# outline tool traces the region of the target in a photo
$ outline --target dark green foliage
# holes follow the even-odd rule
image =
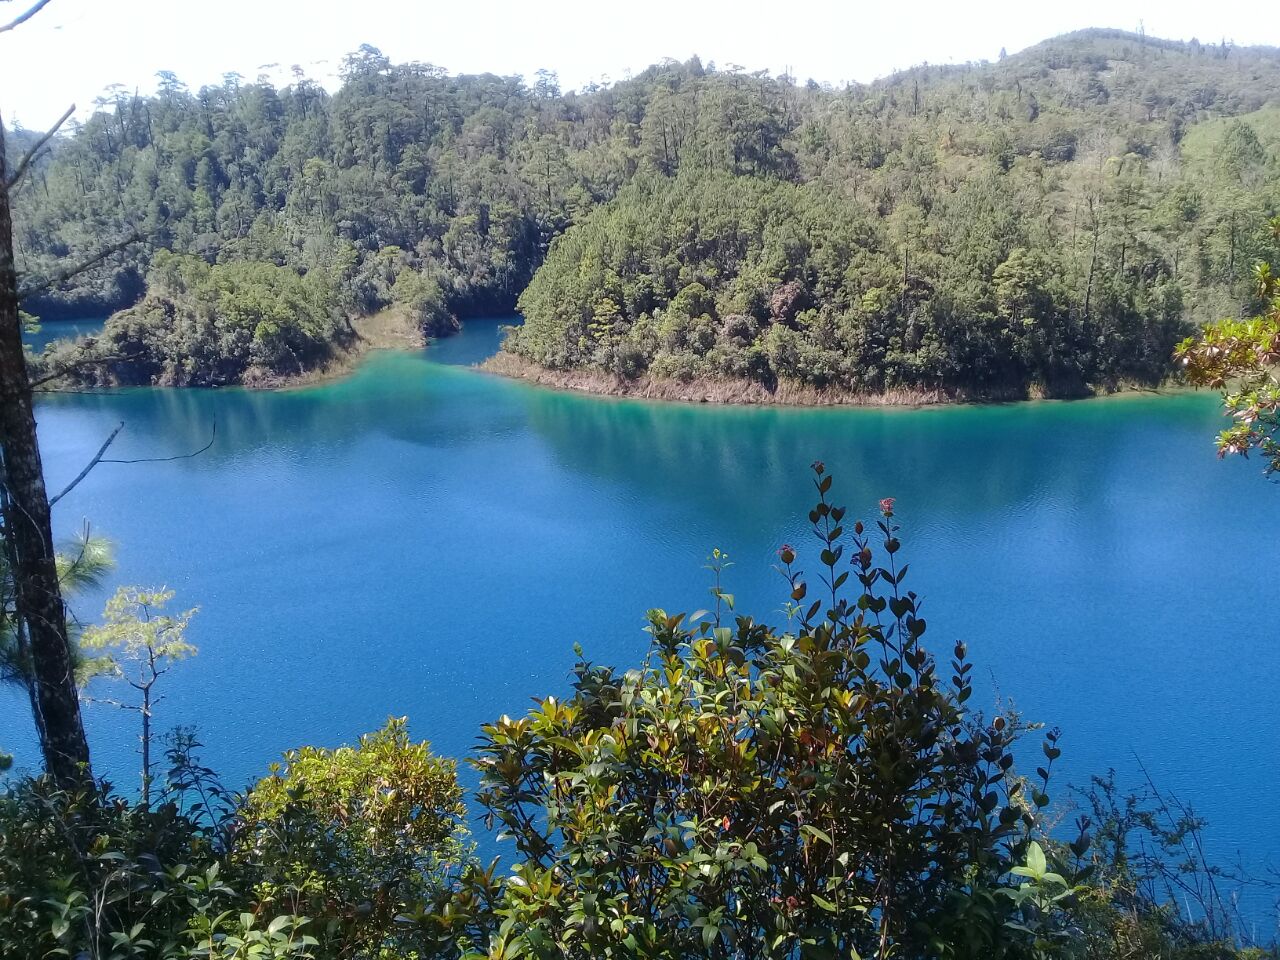
[[[1276,120],[1268,102],[1280,96],[1280,54],[1273,50],[1170,43],[1113,31],[1091,31],[1046,42],[994,64],[916,68],[870,85],[834,90],[781,78],[668,62],[614,85],[562,95],[549,77],[530,88],[514,77],[456,76],[425,64],[394,65],[367,47],[345,60],[343,89],[331,96],[303,76],[287,89],[238,82],[189,93],[171,73],[153,98],[115,94],[29,178],[17,198],[16,246],[29,283],[138,229],[148,242],[26,305],[36,314],[97,312],[129,306],[140,297],[153,250],[168,249],[216,263],[264,262],[334,279],[328,308],[339,315],[385,307],[403,270],[429,279],[407,302],[431,333],[447,332],[454,317],[511,307],[542,261],[548,243],[575,222],[590,236],[563,245],[545,281],[526,298],[535,330],[522,348],[541,363],[665,377],[724,376],[871,391],[903,387],[1019,395],[1034,387],[1056,393],[1162,378],[1179,324],[1237,312],[1264,235],[1251,227],[1276,211]],[[656,316],[696,281],[706,295],[679,306],[673,329],[659,331]],[[670,198],[669,177],[696,194],[686,208]],[[567,286],[572,306],[553,304],[548,294]],[[589,214],[640,179],[608,212]],[[621,230],[616,250],[601,234]]]
[[[294,269],[261,262],[236,262],[211,266],[197,257],[173,255],[162,250],[153,261],[146,297],[135,306],[111,316],[100,336],[54,349],[41,357],[42,366],[51,370],[74,366],[74,377],[105,384],[220,385],[300,373],[321,363],[351,333],[333,306],[335,299],[332,280],[315,272],[302,277]],[[99,364],[84,363],[91,357],[115,358]]]
[[[507,340],[506,349],[549,368],[589,367],[632,378],[646,371],[663,378],[751,378],[771,387],[780,380],[871,393],[906,387],[981,395],[1024,395],[1035,385],[1057,393],[1080,393],[1087,384],[1154,383],[1166,376],[1171,350],[1184,329],[1178,311],[1159,301],[1135,278],[1094,298],[1093,312],[1084,315],[1069,293],[1071,263],[1065,251],[1031,252],[1046,241],[1013,208],[1036,202],[1015,185],[993,177],[968,183],[936,200],[932,222],[904,248],[893,240],[893,221],[878,219],[853,200],[816,181],[802,185],[713,174],[683,174],[674,180],[652,179],[635,183],[560,238],[519,303],[527,322]],[[947,228],[980,202],[987,205],[995,253],[986,261],[976,262],[971,233]]]
[[[528,323],[507,348],[544,367],[584,367],[628,378],[747,378],[772,388],[779,380],[856,392],[908,389],[983,396],[1068,395],[1133,382],[1155,384],[1170,374],[1169,352],[1193,321],[1211,320],[1249,300],[1251,263],[1267,246],[1254,216],[1280,207],[1276,176],[1280,145],[1273,108],[1257,109],[1280,93],[1276,51],[1229,51],[1254,77],[1244,84],[1225,55],[1111,32],[1089,32],[1040,45],[995,65],[914,69],[882,83],[837,94],[814,90],[789,92],[798,175],[775,170],[766,182],[746,181],[691,149],[676,180],[639,181],[559,239],[521,303]],[[677,299],[688,283],[702,285],[713,308],[690,313]],[[1245,113],[1231,121],[1206,119],[1220,113]]]
[[[129,957],[180,958],[231,958],[251,955],[236,950],[236,942],[260,943],[262,959],[304,956],[311,943],[299,918],[265,916],[227,884],[212,831],[169,802],[153,808],[131,805],[105,788],[68,794],[45,779],[20,782],[0,794],[0,953],[6,957],[89,956],[117,960]]]
[[[137,300],[152,249],[199,255],[210,262],[261,261],[292,266],[300,272],[321,271],[343,274],[355,307],[368,310],[390,301],[368,277],[381,250],[395,246],[409,266],[438,273],[451,310],[510,306],[532,271],[549,217],[520,174],[531,159],[518,150],[537,104],[517,80],[492,76],[452,77],[420,63],[391,67],[374,51],[364,50],[348,59],[344,90],[332,97],[305,77],[281,92],[263,84],[237,84],[190,93],[170,74],[154,98],[115,97],[59,148],[19,199],[18,246],[32,281],[55,270],[60,259],[92,253],[101,241],[139,231],[147,243],[74,280],[71,286],[31,299],[27,309],[45,316],[119,309]]]
[[[410,741],[400,720],[351,747],[332,751],[309,748],[287,756],[285,765],[245,795],[231,794],[191,754],[196,744],[189,733],[176,733],[169,755],[173,765],[158,801],[150,806],[128,802],[106,787],[74,795],[57,789],[46,779],[17,781],[0,793],[0,957],[90,956],[111,960],[127,958],[237,960],[303,957],[339,960],[408,956],[423,937],[398,917],[446,895],[445,878],[464,865],[462,814],[453,764],[431,755],[426,745]]]

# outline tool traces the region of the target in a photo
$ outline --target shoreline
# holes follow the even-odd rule
[[[819,388],[782,380],[772,392],[754,380],[696,379],[689,382],[646,376],[631,380],[599,371],[549,369],[515,355],[500,352],[473,367],[478,371],[559,391],[590,394],[598,397],[726,406],[767,406],[805,408],[854,407],[893,407],[912,408],[1096,399],[1138,394],[1169,395],[1169,388],[1133,384],[1063,396],[1049,395],[1038,389],[983,395],[959,391],[899,388],[878,393],[856,393],[846,390]]]
[[[646,375],[633,380],[595,370],[554,370],[501,350],[467,369],[560,392],[584,394],[598,398],[730,407],[779,407],[797,409],[818,409],[843,407],[915,409],[1115,398],[1144,395],[1167,396],[1193,389],[1168,381],[1158,387],[1133,383],[1063,395],[1049,395],[1039,388],[994,394],[903,387],[877,393],[856,393],[841,389],[819,388],[782,380],[772,392],[755,380],[704,378],[685,381]],[[240,389],[269,392],[288,392],[333,384],[353,376],[373,352],[420,353],[428,348],[430,340],[401,308],[393,306],[373,314],[353,318],[349,321],[356,336],[345,345],[335,346],[333,355],[321,366],[296,374],[275,374],[249,367],[241,382],[222,385],[152,383],[150,389]],[[55,394],[66,392],[52,383],[40,393]]]
[[[37,391],[42,394],[125,389],[192,389],[197,390],[240,389],[271,392],[304,389],[336,382],[351,376],[371,353],[384,350],[412,353],[426,349],[427,338],[404,309],[392,306],[376,313],[349,319],[350,337],[346,343],[333,343],[331,354],[322,365],[296,373],[277,373],[250,365],[239,380],[223,383],[178,382],[163,373],[150,383],[121,383],[114,379],[82,387],[60,378],[50,380]],[[82,344],[95,336],[88,334],[65,342]]]
[[[382,350],[413,352],[425,349],[427,339],[407,315],[398,307],[389,307],[377,313],[354,318],[350,322],[356,336],[349,344],[336,348],[333,356],[322,366],[297,374],[256,376],[251,368],[238,386],[252,390],[283,391],[303,389],[339,381],[352,375],[371,352]]]

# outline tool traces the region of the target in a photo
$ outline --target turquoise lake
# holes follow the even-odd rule
[[[1222,422],[1214,394],[1134,395],[1095,401],[913,410],[724,408],[611,400],[560,393],[494,378],[466,368],[496,348],[499,320],[479,320],[423,355],[377,353],[348,381],[288,392],[138,390],[46,398],[38,408],[50,488],[70,481],[116,424],[125,422],[115,457],[173,456],[204,446],[216,421],[216,444],[197,459],[100,467],[56,508],[57,531],[68,536],[86,520],[117,543],[116,583],[171,586],[181,607],[201,607],[190,634],[201,654],[166,677],[158,725],[197,724],[207,761],[239,787],[292,745],[347,742],[398,714],[443,754],[466,756],[483,722],[527,709],[533,696],[565,693],[577,642],[591,659],[629,667],[646,652],[645,609],[693,610],[709,604],[706,556],[718,546],[735,561],[726,578],[741,611],[774,617],[786,594],[771,564],[781,542],[809,548],[810,461],[825,460],[852,515],[873,517],[879,497],[896,497],[912,588],[924,597],[930,647],[943,652],[966,640],[986,699],[1012,700],[1028,719],[1062,727],[1063,760],[1054,798],[1068,799],[1066,784],[1115,767],[1121,785],[1140,786],[1143,772],[1206,816],[1215,857],[1280,866],[1276,717],[1280,715],[1280,638],[1270,609],[1280,557],[1280,488],[1264,479],[1258,462],[1216,460],[1211,438]],[[102,704],[86,708],[97,769],[130,790],[136,781],[136,717]],[[24,698],[0,693],[0,743],[29,765],[36,760]],[[106,590],[74,603],[83,620],[99,615]]]

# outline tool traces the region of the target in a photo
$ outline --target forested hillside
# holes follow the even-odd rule
[[[61,141],[18,197],[16,240],[21,262],[32,279],[135,232],[144,238],[63,292],[29,300],[27,310],[46,316],[119,310],[142,298],[155,252],[167,249],[220,265],[265,262],[313,278],[332,316],[372,312],[401,296],[435,332],[470,314],[512,307],[540,266],[552,240],[572,227],[522,301],[528,325],[509,347],[540,368],[585,368],[621,378],[746,378],[771,389],[779,380],[858,391],[919,387],[961,393],[1079,392],[1089,386],[1162,379],[1172,345],[1191,323],[1249,310],[1253,261],[1274,254],[1264,221],[1278,209],[1280,51],[1170,42],[1092,30],[1054,40],[991,64],[916,68],[874,84],[840,90],[695,62],[662,64],[612,86],[563,95],[549,73],[532,85],[500,76],[453,76],[425,64],[394,65],[368,47],[345,60],[343,89],[332,96],[303,76],[283,90],[235,78],[193,94],[167,73],[156,97],[113,93],[75,135]],[[167,338],[161,313],[150,309],[130,320],[142,341]],[[255,342],[255,357],[283,356]]]

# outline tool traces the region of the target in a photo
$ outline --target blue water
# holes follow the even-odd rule
[[[60,339],[72,339],[101,332],[106,318],[101,317],[62,320],[42,321],[38,330],[24,335],[24,341],[30,345],[33,351],[40,352],[51,343]]]
[[[768,617],[785,599],[772,564],[779,543],[807,544],[808,463],[822,458],[836,476],[836,496],[867,517],[881,496],[897,497],[913,588],[923,595],[934,649],[966,639],[989,698],[1012,699],[1027,718],[1063,727],[1062,787],[1114,766],[1122,783],[1140,783],[1140,766],[1210,819],[1214,856],[1280,864],[1280,772],[1275,761],[1280,694],[1280,640],[1270,609],[1280,557],[1280,489],[1264,480],[1257,462],[1216,460],[1211,442],[1220,417],[1212,394],[918,410],[806,410],[727,408],[621,401],[559,393],[487,376],[465,367],[496,347],[498,321],[470,321],[465,332],[418,355],[379,353],[345,382],[289,392],[139,390],[46,398],[38,408],[48,476],[55,490],[76,474],[109,430],[125,421],[116,457],[170,456],[202,447],[218,423],[214,448],[192,460],[101,467],[57,507],[57,530],[67,535],[86,519],[118,543],[117,583],[169,584],[181,606],[201,606],[190,633],[201,654],[168,677],[158,724],[198,724],[209,761],[240,786],[294,744],[347,742],[393,715],[409,715],[413,732],[450,756],[466,756],[483,722],[528,708],[532,697],[566,691],[575,641],[595,660],[631,666],[645,653],[645,609],[691,610],[708,604],[706,554],[720,546],[736,561],[727,578],[743,609]],[[131,786],[136,766],[133,716],[92,704],[86,710],[97,769]],[[35,761],[24,700],[0,693],[0,743]],[[78,600],[75,611],[90,620],[101,608],[102,593]]]

